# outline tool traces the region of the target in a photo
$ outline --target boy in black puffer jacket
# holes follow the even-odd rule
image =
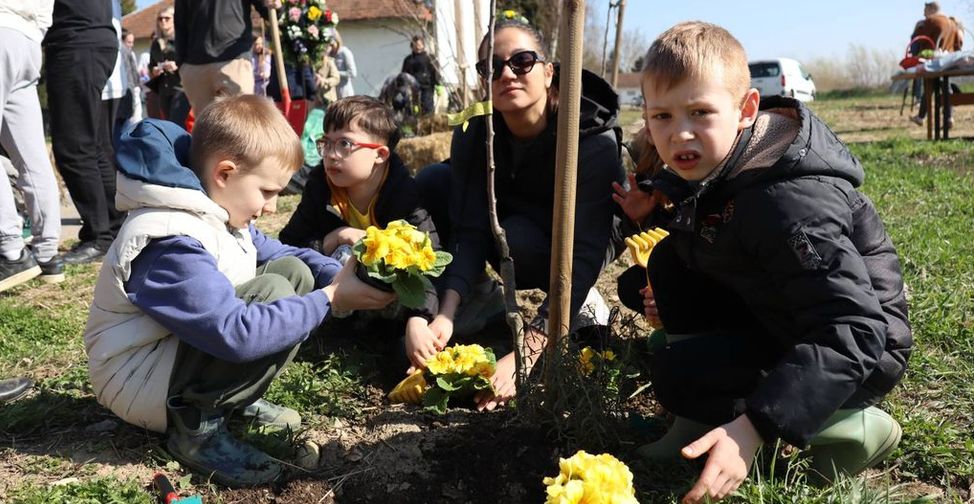
[[[639,449],[648,458],[710,456],[698,482],[687,495],[686,503],[725,497],[745,479],[758,446],[779,440],[808,449],[812,469],[827,480],[834,470],[854,474],[883,460],[896,446],[902,433],[897,422],[874,406],[901,380],[913,344],[897,254],[872,203],[856,189],[864,178],[862,167],[826,125],[798,101],[774,96],[761,102],[756,89],[749,89],[749,75],[744,48],[724,29],[707,23],[689,22],[672,27],[655,41],[644,59],[643,89],[647,130],[664,166],[653,179],[653,188],[674,202],[670,233],[652,252],[647,266],[652,290],[645,290],[647,315],[659,315],[666,333],[666,345],[653,354],[651,370],[658,401],[679,418],[664,438]],[[637,208],[653,196],[638,189],[616,192],[624,208]],[[638,223],[648,216],[645,212],[627,214]]]

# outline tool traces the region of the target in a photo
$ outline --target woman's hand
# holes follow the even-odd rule
[[[330,300],[332,309],[342,311],[367,310],[377,310],[385,307],[396,299],[396,293],[382,291],[366,284],[357,278],[355,274],[355,269],[358,263],[353,256],[347,262],[330,284],[322,289]]]
[[[491,411],[499,406],[503,406],[516,395],[516,357],[514,352],[510,352],[496,362],[496,370],[490,381],[493,389],[493,394],[490,390],[480,392],[475,395],[474,399],[477,403],[477,409],[480,411]]]
[[[697,482],[683,499],[683,504],[692,504],[718,501],[735,491],[747,477],[756,452],[763,440],[745,413],[732,421],[709,432],[683,449],[682,454],[685,458],[695,459],[704,454],[709,453],[706,463]]]
[[[612,196],[613,200],[619,205],[630,220],[639,223],[649,216],[657,205],[658,201],[658,197],[654,194],[647,193],[639,189],[633,172],[627,175],[629,183],[631,189],[627,190],[616,182],[611,183],[615,192]]]

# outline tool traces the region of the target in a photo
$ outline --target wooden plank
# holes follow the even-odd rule
[[[974,105],[974,93],[956,93],[950,95],[950,105],[953,106]]]

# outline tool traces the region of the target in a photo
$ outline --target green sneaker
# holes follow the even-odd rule
[[[282,465],[261,451],[232,437],[227,430],[224,416],[200,419],[196,428],[190,428],[183,417],[188,407],[170,407],[170,426],[168,430],[167,449],[174,458],[202,476],[220,484],[230,487],[244,487],[268,484],[279,478],[283,471]]]
[[[274,404],[263,399],[260,399],[240,410],[240,415],[249,421],[253,421],[258,426],[270,430],[282,430],[289,429],[293,432],[298,430],[301,425],[301,418],[298,412],[292,409]]]
[[[889,415],[876,407],[870,407],[862,410],[850,409],[837,411],[826,423],[821,432],[812,439],[805,453],[810,459],[810,472],[817,483],[823,484],[832,481],[837,474],[854,475],[883,461],[899,444],[902,434],[901,426]]]
[[[659,440],[642,446],[637,449],[636,453],[645,459],[655,462],[663,462],[681,458],[681,449],[696,440],[715,427],[681,417],[675,417],[675,421],[671,427]]]

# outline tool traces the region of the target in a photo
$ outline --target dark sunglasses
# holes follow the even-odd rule
[[[514,54],[506,61],[496,57],[493,58],[493,71],[492,80],[497,80],[501,77],[504,66],[508,66],[514,74],[519,76],[529,73],[533,68],[536,63],[544,63],[544,59],[535,51],[526,50]],[[478,73],[482,78],[487,78],[487,60],[480,60],[475,66]]]

